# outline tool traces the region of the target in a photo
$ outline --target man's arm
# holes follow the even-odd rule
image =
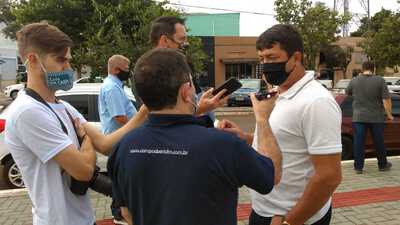
[[[263,155],[271,159],[273,163],[274,167],[275,175],[274,184],[278,184],[280,181],[282,173],[282,156],[280,148],[274,136],[268,121],[271,113],[274,107],[276,96],[272,99],[260,101],[257,100],[254,94],[251,94],[251,99],[255,116],[257,128],[257,140],[258,152]]]
[[[245,132],[242,130],[240,128],[237,124],[231,121],[224,119],[218,123],[218,129],[222,130],[235,134],[240,138],[244,140],[245,140],[248,145],[252,145],[253,140],[254,138],[254,134]]]
[[[392,114],[392,103],[391,98],[386,98],[388,99],[383,99],[383,103],[384,107],[387,117],[389,120],[393,120],[394,118]]]
[[[126,124],[128,121],[128,117],[125,115],[119,115],[121,116],[116,116],[112,118],[116,121],[116,122],[122,126]]]
[[[341,164],[340,162],[341,158],[341,154],[333,154],[331,155],[315,155],[311,156],[311,160],[315,169],[315,174],[311,178],[305,189],[302,196],[298,201],[296,205],[291,209],[285,217],[287,222],[292,225],[302,225],[311,217],[323,207],[332,195],[334,191],[340,183],[342,178],[341,171]]]
[[[147,118],[148,112],[147,108],[143,105],[133,118],[132,118],[122,127],[116,131],[108,135],[102,134],[97,128],[93,126],[88,123],[85,124],[84,127],[87,133],[92,140],[96,140],[92,142],[94,146],[101,154],[107,155],[111,152],[112,148],[125,134],[134,129],[140,126]]]
[[[132,215],[130,213],[128,209],[129,208],[123,207],[121,207],[121,213],[122,217],[126,220],[124,221],[127,221],[129,225],[133,225]]]
[[[80,181],[90,181],[93,175],[95,167],[96,159],[96,153],[89,137],[86,136],[83,141],[83,142],[79,151],[73,144],[69,146],[57,154],[54,158],[57,163],[71,176]]]

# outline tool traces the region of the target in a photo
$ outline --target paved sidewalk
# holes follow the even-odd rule
[[[352,161],[342,163],[343,173],[343,181],[335,194],[333,203],[334,205],[332,225],[371,225],[375,224],[384,225],[400,225],[400,157],[392,157],[389,159],[393,164],[393,170],[386,172],[379,172],[376,164],[376,160],[367,160],[364,174],[355,174],[352,168]],[[32,224],[31,211],[31,204],[25,190],[17,190],[13,191],[0,191],[0,225],[25,225]],[[98,225],[112,225],[111,219],[111,213],[109,207],[111,199],[91,192],[92,205],[95,208]],[[250,202],[250,197],[247,189],[242,187],[240,194],[238,212],[238,225],[247,225],[247,219],[251,209]]]

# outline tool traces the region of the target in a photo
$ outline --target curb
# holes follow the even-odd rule
[[[23,196],[27,195],[28,193],[26,188],[23,188],[19,189],[12,189],[4,190],[0,190],[0,198],[10,197]]]

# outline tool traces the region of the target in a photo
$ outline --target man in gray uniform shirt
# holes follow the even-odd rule
[[[376,150],[379,170],[384,171],[390,170],[392,164],[386,160],[386,150],[384,144],[385,111],[388,120],[393,120],[392,111],[392,105],[388,89],[384,79],[381,77],[373,74],[374,68],[374,64],[367,61],[362,64],[363,73],[350,81],[345,93],[353,97],[353,114],[352,118],[354,134],[353,150],[354,160],[354,168],[357,174],[362,174],[364,165],[364,152],[365,140],[367,129],[371,132]]]

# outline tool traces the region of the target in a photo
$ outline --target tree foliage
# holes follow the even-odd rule
[[[398,32],[398,28],[400,25],[400,17],[399,13],[391,12],[387,17],[383,19],[380,28],[377,30],[369,30],[365,35],[365,40],[361,44],[361,45],[370,59],[374,62],[378,69],[378,70],[382,70],[386,67],[395,67],[400,64],[400,33]]]
[[[343,46],[343,47],[336,45],[329,45],[323,48],[322,48],[321,52],[324,56],[326,67],[330,69],[339,68],[340,68],[345,71],[343,72],[346,74],[347,67],[350,62],[351,62],[352,54],[354,52],[354,48],[350,46]]]
[[[45,20],[59,28],[71,37],[75,45],[72,52],[73,58],[72,65],[79,75],[84,66],[89,66],[92,70],[92,76],[106,76],[107,59],[114,54],[121,54],[127,56],[133,63],[147,50],[151,48],[148,38],[152,20],[163,15],[169,15],[184,16],[182,12],[165,7],[166,2],[157,2],[153,0],[41,0],[17,1],[4,0],[0,0],[0,7],[3,11],[0,15],[0,22],[4,22],[7,26],[2,32],[7,36],[15,39],[15,32],[25,24]],[[198,38],[191,37],[190,40],[191,47],[189,52],[195,66],[195,72],[201,71],[205,54],[201,49],[201,43]]]
[[[310,0],[275,0],[275,10],[277,13],[276,19],[281,23],[292,24],[298,29],[303,39],[305,54],[305,65],[307,69],[315,69],[315,62],[323,46],[327,46],[338,38],[335,36],[340,32],[339,27],[349,21],[350,17],[349,15],[339,15],[335,12],[327,7],[324,3],[317,2],[313,7]]]
[[[392,15],[392,13],[390,10],[382,9],[382,10],[378,12],[370,19],[366,17],[361,18],[360,23],[361,23],[359,27],[355,32],[351,33],[352,38],[353,37],[361,37],[367,35],[367,32],[378,32],[382,27],[384,20]]]

